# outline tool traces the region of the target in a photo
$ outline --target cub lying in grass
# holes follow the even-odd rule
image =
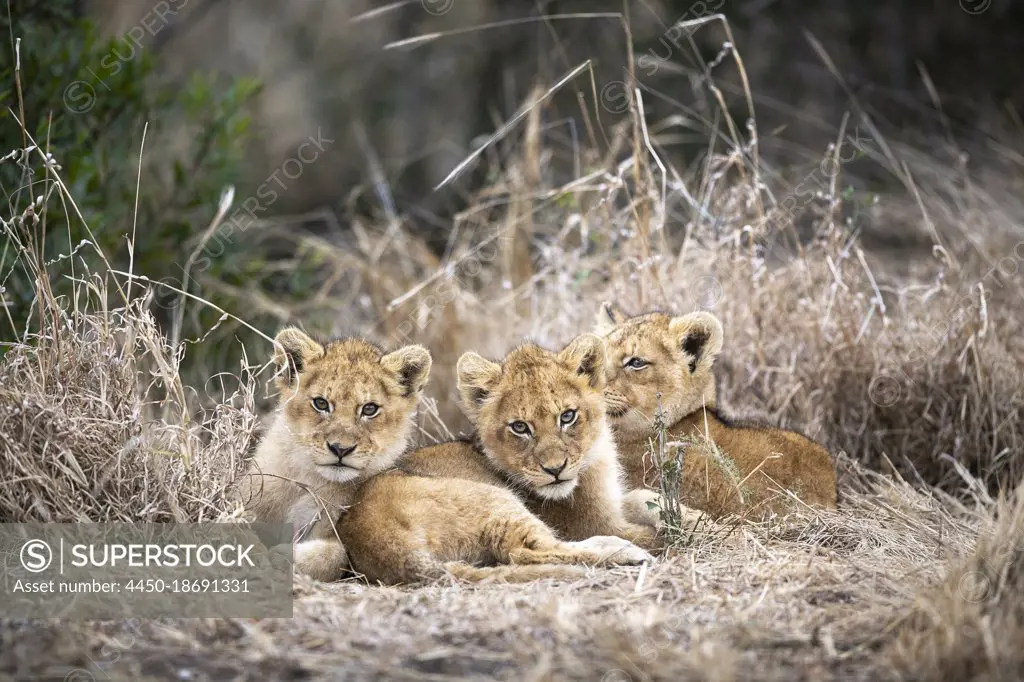
[[[599,535],[620,536],[648,549],[659,547],[656,513],[647,513],[648,526],[626,519],[625,508],[646,510],[645,501],[661,499],[646,489],[626,496],[612,432],[605,414],[604,381],[605,350],[601,339],[591,334],[580,335],[557,354],[528,343],[511,351],[500,364],[468,351],[457,362],[458,385],[464,410],[476,429],[471,441],[457,441],[417,450],[402,460],[401,468],[411,474],[467,479],[514,489],[532,512],[567,540],[580,540]]]
[[[742,513],[760,518],[773,511],[783,514],[794,502],[786,493],[773,493],[772,488],[788,490],[809,506],[836,507],[836,473],[830,455],[821,445],[798,433],[764,425],[735,423],[717,411],[713,364],[723,345],[723,329],[719,320],[706,311],[675,317],[659,312],[630,317],[617,307],[605,302],[598,313],[596,330],[604,337],[608,351],[608,407],[629,485],[658,487],[660,474],[645,456],[656,436],[653,425],[660,392],[670,442],[686,439],[698,444],[685,450],[680,486],[682,503],[708,512],[713,517]],[[719,462],[710,448],[699,445],[706,433],[724,454],[726,462]]]
[[[348,568],[360,571],[371,580],[397,583],[436,578],[447,572],[464,579],[517,581],[545,577],[579,577],[582,568],[552,564],[628,564],[651,560],[650,554],[620,538],[600,537],[581,542],[562,542],[507,490],[460,480],[430,479],[407,476],[390,470],[408,445],[418,398],[427,382],[431,366],[430,353],[420,346],[407,346],[389,354],[361,339],[344,339],[321,344],[294,327],[278,333],[276,360],[285,372],[279,381],[280,405],[255,454],[252,471],[239,481],[244,504],[254,521],[292,522],[303,530],[295,550],[297,571],[327,582],[343,578]],[[513,563],[527,566],[472,566],[476,563]]]
[[[352,567],[372,582],[403,584],[434,580],[447,574],[471,582],[521,582],[542,578],[576,578],[586,575],[581,567],[568,565],[629,565],[654,560],[646,551],[619,537],[598,536],[571,543],[557,538],[551,529],[531,513],[510,490],[466,479],[412,476],[398,471],[381,474],[359,487],[349,511],[342,516],[337,527],[343,543],[348,549]]]
[[[407,448],[414,424],[413,415],[431,369],[431,356],[424,347],[413,345],[388,353],[362,339],[352,338],[321,344],[296,328],[284,328],[275,339],[275,361],[283,371],[278,380],[280,401],[268,429],[255,453],[251,471],[239,481],[242,501],[253,521],[294,523],[299,539],[295,549],[295,569],[321,581],[340,578],[349,560],[333,526],[342,511],[350,505],[358,484],[392,467]]]

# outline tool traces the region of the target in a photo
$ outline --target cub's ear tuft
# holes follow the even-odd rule
[[[457,376],[457,385],[463,408],[469,417],[473,419],[501,376],[501,365],[487,360],[475,352],[470,351],[463,354],[457,362],[456,370]]]
[[[326,351],[323,346],[297,327],[288,327],[281,330],[274,339],[274,363],[284,370],[277,380],[281,388],[294,385],[299,376],[305,369],[308,363],[323,356]]]
[[[690,373],[710,370],[716,356],[722,351],[724,334],[721,322],[712,314],[703,310],[674,318],[669,322],[669,331],[677,341],[679,347],[686,359]]]
[[[605,383],[605,359],[606,355],[604,341],[598,336],[594,334],[582,334],[571,341],[558,355],[559,360],[573,368],[577,374],[584,375],[592,388],[599,389],[603,388]]]
[[[601,303],[595,318],[594,332],[599,335],[604,336],[608,334],[617,326],[629,319],[629,315],[624,311],[615,303],[606,301]]]
[[[381,366],[395,375],[405,391],[404,395],[408,396],[421,392],[428,382],[432,363],[432,358],[428,350],[421,345],[408,345],[384,355],[380,360]]]

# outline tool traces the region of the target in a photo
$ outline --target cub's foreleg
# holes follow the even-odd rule
[[[485,524],[484,537],[489,549],[499,562],[513,564],[582,564],[595,566],[600,565],[630,565],[654,560],[650,554],[626,538],[610,536],[594,536],[581,541],[571,542],[560,540],[553,530],[535,516],[509,492],[504,500],[494,500],[493,513]]]

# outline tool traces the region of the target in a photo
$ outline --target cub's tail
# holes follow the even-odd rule
[[[523,583],[541,579],[557,579],[572,580],[584,578],[588,574],[583,566],[537,564],[531,565],[503,565],[488,567],[475,567],[463,562],[449,562],[444,564],[446,571],[453,576],[463,581],[475,583]]]

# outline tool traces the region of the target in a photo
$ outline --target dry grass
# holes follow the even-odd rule
[[[730,535],[701,539],[649,569],[599,570],[579,582],[471,587],[443,583],[416,589],[382,588],[353,583],[326,585],[298,579],[295,617],[290,620],[173,622],[107,625],[87,637],[75,626],[62,625],[59,641],[54,626],[21,626],[7,630],[7,672],[17,660],[22,674],[63,676],[78,666],[119,679],[304,679],[335,679],[342,673],[357,679],[711,680],[876,679],[888,671],[888,643],[903,630],[916,594],[929,594],[942,579],[949,555],[968,552],[974,543],[975,519],[954,517],[940,503],[905,486],[860,471],[858,481],[868,492],[856,492],[840,512],[792,520],[788,526],[738,528]]]
[[[903,629],[893,647],[893,659],[896,669],[902,671],[907,678],[933,680],[946,679],[1001,680],[1019,679],[1024,668],[1024,654],[1019,645],[1024,618],[1024,494],[998,503],[993,518],[986,523],[973,550],[966,558],[953,564],[942,584],[921,595],[908,618],[909,627]]]
[[[355,224],[346,244],[303,235],[265,234],[298,242],[297,257],[321,263],[323,285],[299,316],[326,332],[362,334],[392,343],[415,339],[430,346],[436,358],[431,386],[436,405],[423,411],[424,442],[465,426],[452,400],[454,360],[467,349],[497,356],[524,336],[555,345],[588,328],[600,300],[615,299],[628,309],[714,310],[726,328],[726,351],[719,365],[722,399],[732,409],[805,430],[835,451],[840,470],[840,509],[688,537],[654,567],[595,571],[578,583],[470,587],[446,583],[407,589],[297,581],[294,619],[95,624],[6,622],[0,630],[0,672],[21,679],[60,678],[79,668],[96,679],[521,679],[542,680],[941,679],[953,671],[965,680],[1014,679],[1024,673],[1021,553],[1024,542],[1024,497],[1014,490],[1024,471],[1024,349],[1019,340],[1024,318],[1016,304],[1022,269],[991,274],[1000,257],[1024,260],[1016,194],[989,177],[983,183],[874,137],[857,143],[863,159],[887,167],[905,186],[873,203],[843,196],[839,177],[817,171],[813,196],[800,188],[811,174],[788,185],[757,161],[756,142],[711,129],[709,155],[691,172],[663,167],[657,151],[676,123],[643,121],[636,101],[633,122],[619,134],[626,158],[594,159],[569,186],[551,186],[535,116],[527,116],[522,150],[457,219],[443,259],[398,225]],[[224,492],[252,441],[261,384],[247,365],[188,390],[177,373],[178,361],[203,340],[172,346],[150,320],[146,299],[117,304],[110,273],[82,281],[74,300],[55,300],[47,294],[49,273],[39,275],[39,316],[0,362],[1,520],[228,519],[235,511]],[[851,143],[843,136],[828,156],[848,158]],[[902,251],[881,239],[899,230]]]
[[[99,277],[77,286],[74,305],[53,298],[44,284],[37,289],[43,329],[26,335],[8,348],[0,367],[0,522],[79,522],[100,521],[181,522],[222,520],[236,513],[224,495],[226,486],[245,469],[247,451],[258,420],[253,408],[254,381],[231,377],[210,379],[218,399],[195,419],[192,413],[195,391],[183,385],[177,371],[179,358],[140,301],[118,310],[104,310],[107,293]]]

